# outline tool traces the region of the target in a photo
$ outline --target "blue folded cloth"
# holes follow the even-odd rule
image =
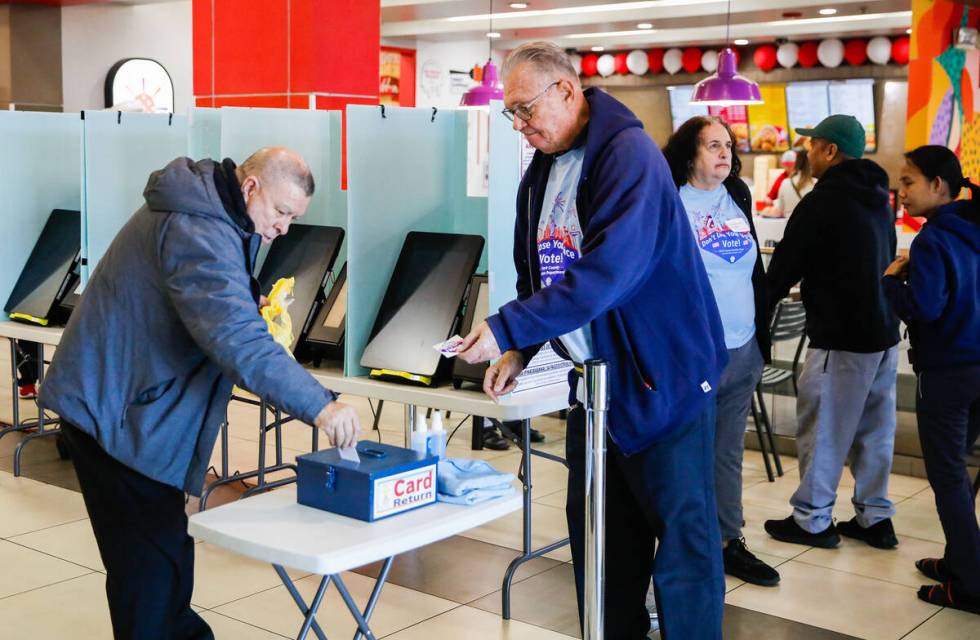
[[[455,496],[437,493],[437,501],[455,504],[466,505],[473,505],[513,494],[516,491],[512,485],[508,484],[497,487],[478,489],[471,490],[459,496]]]
[[[487,461],[468,459],[444,459],[439,462],[437,470],[437,487],[438,493],[450,496],[462,496],[471,491],[491,488],[498,489],[511,484],[515,478],[514,474],[497,472]]]

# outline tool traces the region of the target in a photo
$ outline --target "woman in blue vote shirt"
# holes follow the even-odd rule
[[[724,549],[723,556],[726,573],[755,585],[774,586],[780,581],[778,572],[754,556],[746,547],[741,531],[743,520],[741,498],[745,427],[753,393],[761,377],[763,365],[770,357],[769,321],[764,274],[751,212],[751,193],[739,176],[741,165],[734,148],[735,137],[724,121],[716,117],[696,116],[682,124],[667,143],[664,152],[691,224],[693,235],[701,254],[722,320],[729,360],[718,385],[714,468],[718,511]]]

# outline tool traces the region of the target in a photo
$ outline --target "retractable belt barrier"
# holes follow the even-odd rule
[[[585,578],[584,601],[584,640],[601,640],[603,636],[604,604],[605,476],[606,434],[607,415],[609,399],[607,381],[607,363],[603,360],[593,359],[585,362],[584,373],[586,396],[585,408],[586,416],[585,447],[585,509]]]

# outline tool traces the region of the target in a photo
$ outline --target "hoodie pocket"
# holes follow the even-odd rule
[[[628,355],[630,363],[636,375],[647,390],[653,392],[657,391],[656,377],[641,364],[637,356],[630,339],[630,334],[621,315],[618,311],[613,314],[617,325],[617,329],[624,343],[625,349]]]
[[[133,406],[148,405],[158,400],[172,388],[177,379],[174,377],[152,385],[140,391],[134,400],[129,404]]]

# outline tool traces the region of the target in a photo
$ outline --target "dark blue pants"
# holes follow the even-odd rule
[[[928,479],[935,495],[937,509],[946,539],[945,559],[951,571],[963,589],[973,596],[980,597],[980,530],[975,512],[975,501],[964,457],[980,436],[980,366],[950,369],[930,370],[919,372],[916,409],[919,435]]]
[[[106,573],[106,589],[114,635],[117,640],[215,640],[209,626],[190,606],[193,587],[194,541],[187,533],[184,493],[133,471],[109,456],[94,439],[70,424],[62,423],[63,436],[68,444]]]
[[[605,582],[604,640],[642,640],[649,632],[649,617],[644,603],[652,574],[663,640],[720,640],[724,595],[724,578],[713,474],[714,402],[700,417],[665,440],[629,457],[620,453],[613,442],[607,439],[606,475]],[[582,617],[584,568],[584,411],[580,405],[569,411],[565,454],[569,463],[568,501],[566,507],[581,622]]]

